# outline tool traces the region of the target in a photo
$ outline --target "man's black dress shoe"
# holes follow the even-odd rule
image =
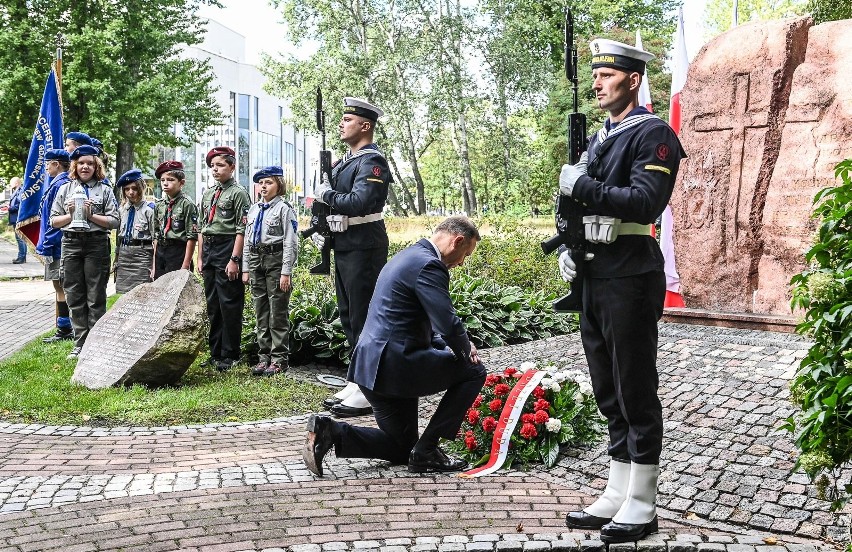
[[[413,449],[409,456],[408,467],[408,472],[419,473],[424,473],[430,471],[447,472],[463,470],[468,464],[464,460],[448,457],[440,448],[436,447],[425,452],[418,452]]]
[[[326,416],[312,415],[309,419],[307,425],[308,434],[302,452],[303,460],[305,464],[311,472],[321,477],[323,476],[322,460],[340,438],[340,431],[336,421]]]
[[[599,529],[604,525],[611,522],[613,518],[607,518],[595,516],[582,511],[568,513],[566,517],[566,525],[571,528],[588,529]]]
[[[631,542],[640,540],[650,534],[658,532],[658,518],[656,514],[650,522],[643,524],[631,524],[611,522],[601,527],[600,536],[602,541],[608,543],[612,543]]]
[[[373,409],[369,406],[365,407],[352,407],[344,405],[342,402],[331,407],[330,411],[334,416],[343,418],[369,415],[373,413]]]
[[[330,409],[336,405],[341,403],[344,399],[340,399],[333,396],[332,396],[323,400],[322,404],[326,409]]]

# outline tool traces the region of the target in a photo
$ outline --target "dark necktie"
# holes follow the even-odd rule
[[[253,245],[257,245],[260,241],[261,237],[263,216],[266,210],[269,206],[269,203],[260,204],[260,211],[255,221],[253,235]]]
[[[216,191],[212,200],[207,222],[210,223],[213,221],[218,201],[222,191],[222,188],[217,186]]]

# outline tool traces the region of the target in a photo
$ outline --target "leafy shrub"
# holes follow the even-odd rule
[[[497,236],[483,238],[476,252],[460,267],[451,272],[451,298],[478,348],[525,342],[576,331],[575,316],[553,313],[551,302],[568,291],[568,286],[559,278],[555,255],[545,258],[539,246],[542,235],[529,227],[518,226],[513,219],[490,219]],[[315,359],[331,362],[348,363],[349,349],[338,315],[333,278],[309,275],[308,268],[320,262],[317,248],[305,244],[300,250],[297,268],[294,272],[294,289],[290,302],[290,339],[291,361],[295,363]],[[241,345],[249,363],[257,361],[257,346],[255,336],[256,319],[250,293],[247,294]],[[391,242],[388,256],[394,256],[411,242]]]
[[[805,309],[805,316],[796,331],[811,338],[813,343],[791,383],[791,399],[803,409],[799,414],[788,419],[783,427],[795,433],[796,444],[802,452],[797,462],[816,482],[818,488],[825,498],[832,500],[832,508],[836,510],[844,506],[852,492],[852,484],[848,484],[841,490],[836,476],[840,467],[852,461],[852,177],[852,160],[846,160],[837,166],[835,175],[842,180],[839,186],[822,190],[815,196],[813,216],[821,221],[816,243],[805,255],[810,268],[792,278],[793,292],[792,306]],[[827,474],[834,475],[834,485],[830,484]]]

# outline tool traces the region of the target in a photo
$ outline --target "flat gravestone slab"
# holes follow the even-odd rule
[[[179,380],[195,359],[204,341],[206,316],[205,300],[201,286],[188,270],[180,270],[168,274],[153,282],[138,286],[120,298],[108,312],[92,328],[82,349],[71,381],[93,389],[138,383],[153,386],[170,384]]]

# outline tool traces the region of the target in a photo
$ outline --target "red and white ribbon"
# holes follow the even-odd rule
[[[506,459],[512,434],[521,416],[524,404],[531,393],[547,373],[531,369],[526,371],[516,383],[509,394],[499,417],[498,423],[493,435],[491,451],[488,462],[484,465],[459,474],[463,478],[472,478],[490,474],[501,468]]]

